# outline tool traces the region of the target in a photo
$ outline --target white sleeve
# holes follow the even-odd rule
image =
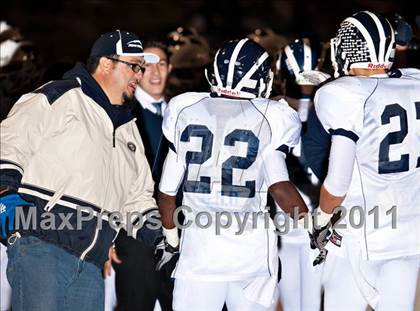
[[[349,188],[351,182],[356,152],[356,144],[354,141],[347,137],[339,135],[333,135],[332,140],[329,161],[328,172],[324,184],[325,189],[332,195],[340,197],[345,195]]]
[[[287,102],[283,101],[278,102],[271,106],[266,115],[272,130],[272,138],[271,142],[263,152],[263,158],[265,178],[268,186],[269,186],[277,182],[289,180],[289,177],[285,160],[292,147],[296,146],[299,142],[301,129],[301,123],[297,112],[288,106]]]
[[[175,103],[171,100],[168,105],[165,111],[165,113],[163,117],[162,128],[162,132],[164,136],[168,142],[169,148],[175,152],[176,152],[175,148],[176,132],[176,123],[178,116],[178,110]]]
[[[9,113],[7,118],[2,121],[0,125],[0,139],[1,143],[0,166],[0,177],[2,186],[6,185],[14,188],[18,188],[25,170],[32,156],[40,146],[44,139],[46,125],[51,124],[51,121],[58,122],[60,118],[54,118],[48,122],[53,107],[48,102],[47,98],[43,94],[29,93],[22,96],[14,105]]]
[[[184,93],[173,98],[169,102],[164,115],[162,125],[162,130],[163,134],[168,141],[171,149],[177,152],[177,138],[179,135],[176,128],[179,115],[185,107],[195,103],[205,97],[209,97],[209,93],[194,93]]]
[[[364,101],[365,103],[366,98],[355,93],[357,92],[352,92],[351,84],[340,81],[343,83],[330,83],[322,87],[316,92],[314,100],[316,114],[324,128],[330,135],[338,135],[345,136],[356,142],[359,138],[363,129]],[[349,88],[345,88],[347,84]]]
[[[176,195],[181,184],[184,176],[186,167],[185,167],[181,158],[171,149],[169,149],[168,153],[163,166],[162,175],[160,181],[159,187],[159,191],[168,195],[175,196]]]
[[[265,156],[263,162],[265,177],[266,182],[268,186],[270,186],[275,183],[283,181],[288,181],[289,177],[287,168],[286,163],[286,154],[280,151],[269,151]]]

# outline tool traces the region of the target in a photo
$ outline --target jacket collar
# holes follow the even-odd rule
[[[91,98],[100,106],[104,109],[111,120],[115,129],[124,124],[128,122],[134,118],[129,108],[124,106],[112,105],[104,91],[92,76],[87,70],[85,66],[81,63],[77,63],[74,68],[64,74],[63,79],[73,79],[77,78],[81,86],[83,93]]]

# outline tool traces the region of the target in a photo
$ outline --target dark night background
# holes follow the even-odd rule
[[[33,41],[38,47],[46,65],[58,62],[73,62],[79,60],[86,60],[90,47],[99,34],[118,28],[136,32],[142,40],[165,38],[166,34],[180,26],[194,26],[209,39],[211,47],[216,49],[221,42],[228,39],[243,37],[258,27],[270,27],[278,33],[293,37],[306,35],[328,41],[342,19],[359,10],[368,9],[383,14],[400,13],[412,24],[420,11],[415,1],[374,1],[370,0],[326,1],[312,1],[308,0],[294,1],[248,0],[216,0],[212,1],[172,0],[150,1],[118,0],[114,1],[104,0],[74,1],[41,0],[37,1],[19,0],[2,0],[0,19],[5,20],[11,25],[19,28],[26,39]]]

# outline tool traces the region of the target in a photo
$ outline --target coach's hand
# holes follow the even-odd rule
[[[121,264],[122,262],[120,258],[118,256],[114,245],[113,245],[109,248],[108,255],[108,260],[105,262],[103,270],[103,276],[106,277],[111,275],[111,273],[112,263],[114,262],[118,264]]]

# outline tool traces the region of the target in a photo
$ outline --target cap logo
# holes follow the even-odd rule
[[[129,47],[133,47],[142,49],[143,48],[140,40],[134,40],[127,42],[127,46]]]

